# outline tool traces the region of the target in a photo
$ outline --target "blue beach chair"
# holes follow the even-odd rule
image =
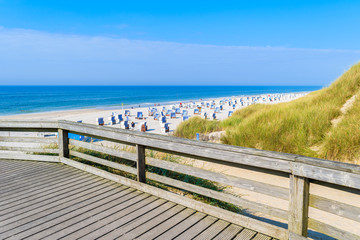
[[[219,113],[220,112],[220,108],[218,107],[215,108],[215,113]]]
[[[213,113],[213,120],[216,120],[216,113]]]
[[[135,118],[139,119],[143,119],[143,113],[141,112],[137,112],[137,117]]]
[[[229,111],[228,113],[228,117],[232,116],[233,112],[234,111]]]
[[[129,122],[128,121],[124,121],[124,125],[125,129],[129,129]]]
[[[188,116],[188,111],[187,110],[183,110],[182,116],[183,115],[184,116]]]
[[[166,123],[166,116],[163,116],[161,119],[162,123]]]
[[[130,116],[130,110],[125,110],[125,116]]]
[[[116,120],[115,116],[111,116],[107,119],[109,120],[109,124],[111,125],[115,125],[116,124]]]
[[[176,113],[174,112],[171,113],[171,118],[176,118]]]
[[[189,116],[185,115],[187,116],[183,116],[182,119],[184,121],[189,119]]]
[[[154,116],[154,120],[159,120],[160,118],[160,114],[159,113],[155,113]]]
[[[198,114],[197,115],[199,114],[199,109],[194,109],[194,114]]]
[[[166,116],[170,116],[172,111],[170,110],[172,109],[168,109],[166,113]]]
[[[102,118],[97,118],[96,120],[99,126],[100,125],[104,125],[104,119]]]
[[[180,108],[176,108],[175,111],[176,114],[181,114],[181,112]]]
[[[119,123],[123,121],[123,119],[122,114],[119,114],[118,117]]]

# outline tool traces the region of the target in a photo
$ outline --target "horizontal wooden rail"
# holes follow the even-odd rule
[[[0,136],[0,151],[7,151],[0,154],[0,158],[6,159],[36,160],[61,162],[137,189],[178,203],[232,222],[279,239],[305,239],[309,228],[336,238],[351,239],[359,239],[360,237],[351,233],[308,217],[308,211],[310,207],[336,215],[353,221],[360,222],[360,208],[355,206],[319,196],[310,194],[309,188],[313,182],[325,184],[329,187],[351,192],[360,196],[360,166],[290,154],[266,151],[226,145],[209,143],[158,135],[136,132],[108,127],[64,121],[0,121],[0,131],[31,132],[58,132],[58,138],[50,137],[34,137]],[[227,166],[236,167],[289,178],[290,182],[289,188],[280,187],[263,182],[225,174],[178,163],[145,156],[145,149],[153,150],[192,158]],[[289,207],[288,211],[247,200],[239,196],[232,195],[224,191],[217,191],[166,176],[157,174],[155,169],[160,169],[172,172],[210,181],[223,186],[231,186],[289,201]],[[168,186],[228,203],[273,217],[288,221],[288,230],[247,216],[244,216],[225,210],[157,188],[146,183],[146,178]],[[132,146],[136,152],[130,152],[125,148],[118,149],[104,146],[99,144],[79,141],[68,138],[68,133],[78,134],[103,140]],[[136,181],[98,169],[70,159],[74,157],[134,175],[138,177]],[[88,150],[130,161],[133,167],[96,156],[87,153]],[[25,146],[25,143],[58,144],[60,148],[42,148]],[[25,152],[45,153],[58,154],[60,156],[51,156],[27,154]],[[5,144],[14,142],[24,143],[23,147]]]

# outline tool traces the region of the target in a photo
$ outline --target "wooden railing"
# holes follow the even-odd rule
[[[339,239],[360,239],[360,166],[349,164],[288,154],[218,144],[208,143],[159,135],[136,132],[109,127],[63,121],[0,121],[0,159],[12,159],[60,162],[177,203],[279,239],[302,239],[307,237],[309,233],[320,233]],[[226,166],[233,169],[242,169],[288,179],[289,183],[288,187],[267,183],[259,179],[252,179],[193,166],[146,156],[146,150],[158,151],[212,163],[216,166]],[[214,190],[149,170],[149,166],[180,174],[191,176],[225,186],[230,186],[288,202],[288,208],[280,208],[257,202],[223,191]],[[235,205],[247,210],[252,213],[240,214],[178,194],[178,192],[187,192]],[[351,223],[353,231],[344,230],[335,223],[326,223],[318,220],[309,213],[309,208],[342,218]],[[326,189],[340,191],[351,195],[356,200],[352,203],[339,201],[335,195],[324,197],[310,191],[313,186],[322,186]],[[120,150],[109,145],[69,139],[69,133],[82,135],[91,138],[100,139],[104,142],[134,147],[134,152]],[[134,164],[123,164],[118,161],[111,161],[96,155],[85,153],[80,149],[85,149],[126,160]],[[136,176],[135,180],[87,164],[79,159],[91,162],[98,166],[103,166]],[[180,191],[170,191],[156,187],[154,182],[171,187]],[[260,217],[255,213],[262,213]]]

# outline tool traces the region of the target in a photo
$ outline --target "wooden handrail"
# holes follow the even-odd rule
[[[256,206],[246,200],[238,200],[233,197],[227,197],[221,193],[202,189],[198,186],[193,188],[207,196],[212,196],[223,201],[228,199],[230,203],[244,204],[277,216],[284,219],[286,213],[288,217],[288,228],[289,234],[277,227],[269,227],[269,224],[262,223],[258,220],[251,220],[251,224],[241,222],[244,226],[281,239],[307,237],[308,225],[309,198],[313,206],[317,206],[317,203],[328,206],[337,202],[317,197],[311,197],[309,191],[310,181],[318,181],[341,186],[352,189],[358,193],[360,189],[360,166],[352,164],[337,162],[291,154],[282,153],[218,144],[202,142],[191,140],[131,131],[110,127],[64,121],[0,121],[0,131],[28,131],[58,132],[58,141],[59,161],[87,171],[91,169],[92,173],[135,186],[139,189],[203,211],[226,219],[233,214],[220,209],[217,214],[213,208],[206,209],[203,205],[196,204],[191,200],[180,200],[171,195],[162,193],[149,186],[146,191],[146,177],[158,181],[162,180],[167,184],[191,191],[191,184],[181,182],[146,172],[146,164],[157,167],[195,176],[202,178],[229,184],[238,187],[244,186],[262,193],[289,200],[289,212],[278,209],[269,209],[264,205]],[[155,150],[195,158],[233,167],[249,167],[270,173],[277,173],[290,177],[290,184],[288,193],[279,187],[269,185],[268,190],[273,192],[265,192],[266,184],[258,185],[255,181],[232,177],[217,173],[207,173],[207,171],[191,167],[150,158],[146,161],[145,154],[145,149]],[[69,133],[84,135],[114,142],[128,144],[136,147],[136,153],[121,152],[116,150],[88,143],[84,143],[67,138]],[[81,164],[70,159],[70,154],[78,157],[137,175],[137,183],[107,174],[102,171],[91,168],[86,168]],[[116,163],[108,163],[104,160],[74,151],[69,150],[69,144],[127,159],[136,162],[136,169],[122,166]],[[360,222],[356,215],[349,213],[340,213],[344,216]],[[360,210],[354,206],[343,204],[344,209],[352,209],[355,213]],[[54,156],[41,156],[44,161],[56,161]],[[0,137],[0,141],[11,141],[9,137]],[[27,142],[15,137],[12,141]],[[8,147],[9,150],[17,150],[18,148]],[[32,155],[28,158],[33,160],[37,158]],[[334,209],[331,213],[338,213]],[[312,227],[315,221],[311,220]],[[239,220],[234,222],[240,224]],[[323,206],[318,207],[324,210]],[[336,231],[332,228],[332,232]]]

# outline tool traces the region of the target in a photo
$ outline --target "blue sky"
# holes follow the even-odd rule
[[[0,0],[0,84],[9,85],[25,84],[56,85],[60,84],[91,85],[101,84],[112,85],[177,85],[181,84],[212,85],[327,85],[360,59],[360,30],[359,1],[101,1]]]

